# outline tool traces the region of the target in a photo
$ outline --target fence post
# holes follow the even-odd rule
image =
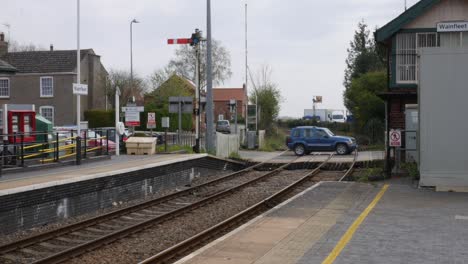
[[[14,156],[14,164],[16,167],[17,163],[17,144],[16,146],[17,140],[17,136],[16,138],[17,133],[15,132],[13,136],[13,155],[12,160]]]
[[[3,157],[2,155],[3,160],[3,164],[8,164],[8,157],[9,153],[8,155],[9,150],[8,149],[8,145],[9,141],[7,140],[3,140]],[[5,156],[6,154],[6,158]]]
[[[107,129],[106,132],[106,155],[109,155],[109,129]]]
[[[21,145],[20,144],[21,149],[20,147],[21,163],[21,167],[24,167],[24,134],[21,134],[20,137],[20,143]]]
[[[78,136],[77,135],[76,142],[76,165],[81,165],[81,138]]]
[[[87,129],[84,133],[84,145],[83,143],[84,149],[83,158],[86,159],[87,157],[87,139],[88,141],[87,134]],[[80,145],[80,153],[81,151],[81,143]],[[81,142],[81,137],[80,140]],[[81,156],[81,153],[80,154]]]
[[[55,163],[56,162],[58,162],[59,158],[59,134],[57,131],[56,136],[56,140],[54,148],[55,149],[54,154]]]
[[[74,134],[72,129],[70,132],[71,142],[71,144],[74,144],[74,139],[73,138]],[[71,153],[73,153],[73,148],[71,148]]]
[[[42,150],[47,149],[49,149],[48,138],[49,133],[47,131],[45,132],[44,133],[45,136],[44,137],[45,141],[44,139],[44,144],[42,148]],[[44,163],[44,161],[43,161],[45,156],[47,156],[47,153],[43,153],[45,154],[41,155],[41,163]]]

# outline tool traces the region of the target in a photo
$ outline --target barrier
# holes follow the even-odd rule
[[[217,132],[216,135],[216,156],[224,158],[230,157],[231,153],[238,153],[240,145],[239,135],[230,135],[224,134]]]

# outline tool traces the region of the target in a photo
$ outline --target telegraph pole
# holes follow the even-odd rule
[[[213,123],[214,121],[213,103],[212,86],[212,47],[211,24],[211,1],[207,0],[207,63],[206,67],[207,75],[207,87],[206,110],[206,119],[207,124],[206,139],[206,148],[207,152],[213,151],[214,147]]]

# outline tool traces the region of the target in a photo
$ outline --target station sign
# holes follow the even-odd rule
[[[437,32],[461,32],[468,31],[468,22],[464,21],[461,21],[457,22],[442,22],[437,24]]]
[[[148,113],[147,122],[147,128],[151,129],[156,128],[156,117],[154,112],[150,112]]]
[[[73,83],[73,94],[80,95],[88,95],[88,85],[86,84],[81,84]]]
[[[140,126],[140,112],[125,112],[125,125],[128,126]]]
[[[125,107],[121,107],[122,112],[144,112],[144,106],[127,106]]]
[[[402,146],[402,142],[401,131],[399,130],[390,130],[389,138],[389,146],[392,147],[400,147]]]

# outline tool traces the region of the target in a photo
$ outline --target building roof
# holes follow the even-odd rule
[[[406,25],[427,11],[435,5],[443,0],[421,0],[384,26],[375,31],[375,38],[377,42],[383,42],[389,38],[396,33]]]
[[[16,68],[6,62],[2,60],[0,60],[0,72],[16,72],[17,70]]]
[[[52,51],[38,51],[16,52],[10,52],[4,55],[1,59],[15,67],[18,73],[45,73],[68,72],[73,72],[76,67],[76,50],[54,50]],[[81,55],[81,59],[83,59],[85,55],[89,54],[96,55],[92,49],[85,49],[80,51]]]
[[[246,99],[245,89],[241,88],[213,88],[213,101],[229,101],[230,99],[234,99],[242,101]]]

